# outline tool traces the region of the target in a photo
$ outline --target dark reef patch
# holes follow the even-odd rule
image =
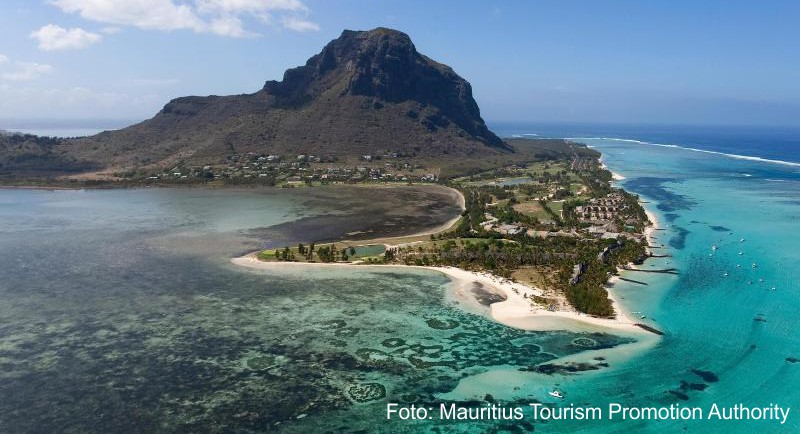
[[[453,329],[459,326],[459,322],[451,319],[447,319],[441,320],[437,318],[432,318],[427,320],[426,319],[426,324],[431,328],[439,330],[448,330]]]
[[[714,383],[719,381],[719,377],[714,373],[710,371],[695,369],[691,369],[691,372],[698,376],[708,383]]]
[[[593,348],[597,346],[597,342],[592,339],[583,337],[573,339],[572,344],[574,345],[585,348]]]
[[[691,390],[696,391],[701,391],[705,390],[708,386],[707,384],[701,383],[692,383],[684,381],[681,381],[680,388],[680,390],[685,391]]]
[[[668,244],[675,249],[681,250],[685,247],[686,239],[691,232],[687,229],[677,225],[672,227],[674,234],[670,239]]]
[[[599,370],[603,365],[608,366],[606,363],[602,362],[597,364],[568,362],[564,364],[556,364],[548,363],[532,366],[520,368],[520,371],[528,371],[535,372],[547,375],[562,374],[572,374],[587,371]]]
[[[684,401],[688,401],[690,397],[686,394],[680,391],[674,390],[669,390],[668,392],[677,398]]]
[[[386,388],[380,383],[373,382],[367,383],[355,384],[349,387],[347,391],[348,395],[355,401],[359,403],[363,403],[382,399],[386,397]]]
[[[475,282],[471,288],[471,292],[475,298],[481,305],[488,306],[494,303],[505,301],[507,298],[504,294],[498,293],[491,290],[485,286],[479,283]]]
[[[629,190],[634,191],[642,195],[655,200],[658,202],[657,208],[666,213],[673,213],[680,210],[687,210],[696,204],[686,196],[674,193],[665,187],[665,184],[682,182],[680,180],[672,178],[644,177],[630,178],[624,182],[624,187]]]

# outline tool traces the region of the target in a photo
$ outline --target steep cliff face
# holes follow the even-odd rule
[[[310,58],[306,65],[288,70],[282,82],[268,81],[263,90],[278,97],[278,104],[290,106],[299,106],[309,102],[331,88],[343,89],[342,97],[347,95],[371,97],[383,103],[401,103],[411,101],[418,103],[422,108],[430,107],[435,108],[421,122],[432,130],[452,122],[469,134],[491,146],[504,146],[501,140],[490,132],[481,118],[478,106],[473,98],[470,84],[447,66],[436,62],[418,53],[410,38],[405,33],[383,28],[365,32],[344,31],[340,37],[327,45],[322,52]]]
[[[252,94],[228,96],[186,97],[171,100],[154,118],[121,130],[101,133],[88,138],[67,142],[60,150],[73,157],[116,168],[169,164],[178,160],[200,163],[215,163],[234,153],[311,153],[321,155],[358,155],[382,152],[398,152],[408,155],[427,157],[475,157],[508,153],[514,150],[491,132],[482,120],[469,83],[448,67],[418,53],[408,35],[392,29],[378,28],[370,31],[344,31],[340,37],[328,43],[320,53],[311,57],[305,65],[287,70],[282,81],[268,81],[262,89]]]

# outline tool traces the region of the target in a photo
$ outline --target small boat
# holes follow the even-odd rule
[[[743,255],[743,252],[740,251],[738,254],[741,255]]]
[[[758,266],[755,262],[752,264],[752,268],[757,268]]]
[[[741,238],[740,241],[740,242],[744,242],[745,240],[745,238]]]
[[[716,251],[718,248],[718,246],[716,245],[712,245],[712,250]]]
[[[726,277],[730,274],[726,272],[725,272],[723,275],[723,277]]]
[[[775,291],[776,289],[777,288],[773,286],[771,289],[771,291]]]
[[[739,264],[736,265],[737,268],[741,268],[741,265]]]
[[[748,284],[752,285],[753,281],[751,280],[747,282],[749,283]]]
[[[564,397],[564,396],[561,392],[557,390],[555,390],[548,392],[548,394],[553,397],[563,399]]]
[[[640,319],[646,319],[646,315],[642,315],[641,314]]]

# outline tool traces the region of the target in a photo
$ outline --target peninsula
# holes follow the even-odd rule
[[[402,237],[361,240],[344,239],[334,242],[319,243],[313,240],[293,246],[263,250],[234,260],[235,264],[256,268],[314,265],[409,266],[429,268],[445,273],[455,281],[456,291],[464,300],[486,304],[492,317],[502,323],[520,328],[545,330],[564,327],[563,319],[604,327],[655,330],[642,326],[621,311],[606,287],[609,279],[616,276],[618,269],[641,263],[649,255],[647,233],[652,227],[652,217],[642,208],[637,197],[612,186],[612,175],[601,163],[599,153],[576,143],[568,143],[558,155],[525,164],[507,166],[451,180],[448,185],[463,194],[463,213],[442,230]]]

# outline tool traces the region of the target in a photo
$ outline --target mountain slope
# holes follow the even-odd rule
[[[64,143],[59,149],[63,153],[79,160],[92,162],[110,169],[164,166],[180,161],[196,164],[212,164],[224,162],[227,156],[249,152],[269,154],[306,154],[344,156],[397,152],[402,155],[438,158],[479,158],[510,153],[513,149],[487,129],[473,98],[470,84],[448,67],[418,53],[407,35],[395,30],[380,28],[369,31],[345,31],[303,66],[286,70],[282,81],[268,81],[262,89],[252,94],[228,96],[185,97],[172,100],[153,118],[130,127]]]

